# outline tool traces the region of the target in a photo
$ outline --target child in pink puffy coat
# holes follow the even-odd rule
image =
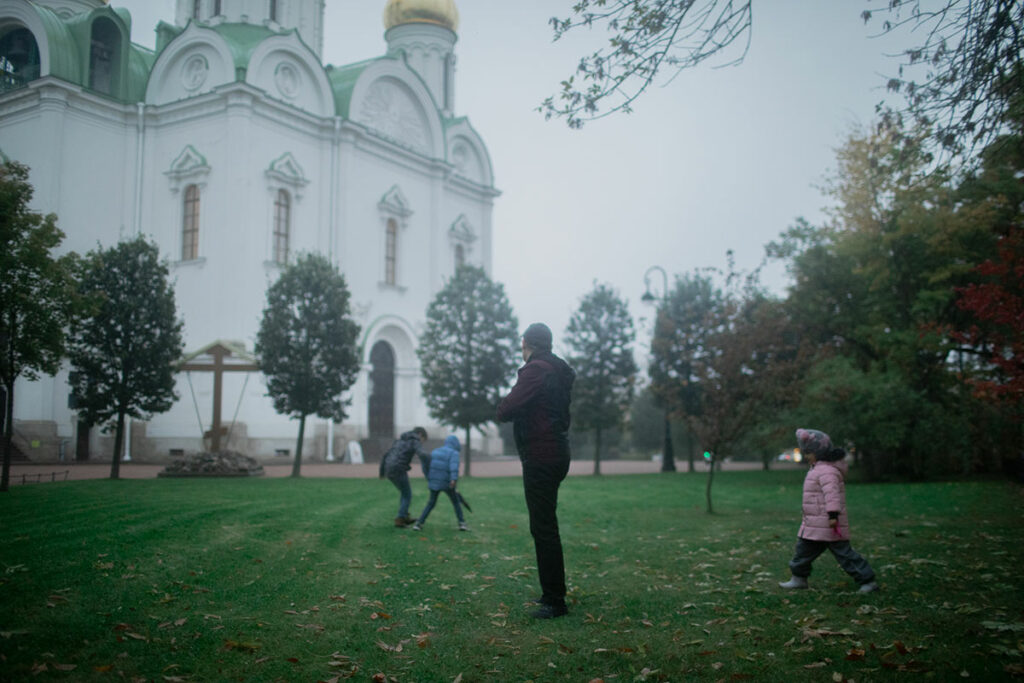
[[[833,447],[829,436],[821,431],[810,429],[797,429],[796,434],[801,453],[810,465],[803,487],[802,521],[793,558],[789,563],[792,576],[790,580],[779,584],[784,589],[806,589],[814,560],[826,550],[830,550],[840,565],[860,586],[859,592],[865,593],[879,590],[870,564],[850,544],[845,495],[845,478],[847,471],[844,450]]]

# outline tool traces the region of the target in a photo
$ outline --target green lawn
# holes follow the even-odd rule
[[[704,513],[704,473],[569,478],[563,486],[560,512],[570,586],[570,616],[550,622],[532,622],[526,602],[539,592],[519,479],[469,479],[461,486],[476,513],[466,515],[473,531],[459,533],[448,500],[442,497],[423,532],[392,528],[397,493],[386,481],[311,479],[93,481],[17,486],[0,497],[0,681],[454,681],[666,681],[999,680],[1024,675],[1024,510],[1021,487],[1001,481],[847,486],[854,544],[878,571],[882,592],[861,596],[828,554],[817,561],[810,591],[781,592],[799,519],[801,472],[726,472],[715,475],[715,516]],[[414,482],[414,513],[426,502],[425,483]]]

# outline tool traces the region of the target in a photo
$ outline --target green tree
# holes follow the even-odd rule
[[[183,350],[182,323],[177,317],[176,303],[166,264],[160,260],[157,246],[140,236],[106,249],[97,249],[86,255],[79,290],[93,304],[89,316],[82,317],[74,326],[70,350],[72,369],[70,383],[76,409],[85,423],[104,426],[115,433],[111,478],[118,479],[125,434],[126,418],[145,419],[168,410],[176,400],[174,364],[180,359]]]
[[[706,489],[706,510],[713,513],[712,484],[716,467],[761,420],[777,420],[779,416],[767,407],[775,407],[784,400],[798,368],[796,339],[779,302],[764,295],[756,285],[756,280],[730,272],[721,288],[709,274],[697,274],[680,277],[659,314],[652,343],[651,377],[653,390],[692,431],[711,458]]]
[[[266,305],[254,347],[276,411],[300,421],[292,477],[300,476],[303,443],[306,417],[312,414],[339,422],[347,417],[345,408],[351,401],[341,396],[355,382],[360,366],[357,344],[359,327],[350,317],[350,295],[343,275],[323,255],[307,253],[285,268],[277,281],[268,288]]]
[[[836,203],[830,223],[817,229],[802,224],[768,250],[774,254],[790,254],[794,282],[786,308],[818,354],[809,376],[800,415],[826,421],[831,434],[854,445],[871,478],[891,474],[920,478],[931,472],[950,470],[959,462],[967,470],[971,454],[983,440],[972,438],[973,413],[980,408],[964,388],[952,361],[960,349],[950,330],[965,316],[955,305],[957,288],[968,282],[976,265],[993,251],[995,239],[989,227],[957,198],[946,175],[934,171],[924,143],[927,133],[882,126],[869,134],[853,135],[838,155],[838,171],[828,189]]]
[[[462,266],[438,293],[427,309],[426,329],[417,351],[423,374],[423,393],[432,417],[442,422],[465,430],[464,459],[466,476],[470,476],[471,454],[470,443],[471,429],[493,421],[495,409],[502,396],[502,390],[517,367],[516,359],[519,349],[518,323],[501,284],[493,282],[480,267]]]
[[[15,382],[20,377],[35,379],[44,374],[55,374],[58,370],[65,351],[66,333],[78,309],[75,281],[76,259],[72,253],[58,258],[53,253],[63,241],[64,233],[57,228],[55,214],[43,215],[28,209],[34,191],[28,180],[29,168],[15,162],[0,163],[0,377],[6,398],[4,409],[3,459],[0,491],[8,491],[13,432],[13,414]]]
[[[1006,90],[1023,91],[1024,77],[1021,62],[1024,51],[1024,3],[1019,0],[939,0],[930,4],[917,0],[888,0],[879,9],[860,12],[864,23],[881,22],[881,32],[905,32],[911,42],[900,58],[896,76],[888,80],[889,89],[906,97],[902,112],[935,129],[934,141],[958,151],[975,143],[985,144],[998,134],[1008,106]],[[714,60],[717,66],[737,64],[745,58],[753,29],[752,0],[575,0],[569,17],[550,19],[555,40],[583,30],[605,29],[608,43],[579,60],[575,73],[561,82],[560,91],[544,100],[539,109],[548,117],[561,117],[574,129],[586,121],[616,112],[629,112],[637,99],[656,81],[670,82],[679,72]]]
[[[592,430],[595,437],[594,460],[594,474],[600,474],[602,432],[621,426],[632,401],[637,369],[631,346],[635,338],[634,324],[626,302],[609,286],[595,283],[594,288],[583,297],[579,307],[569,320],[565,341],[570,350],[567,360],[577,373],[573,391],[573,428],[581,431]]]

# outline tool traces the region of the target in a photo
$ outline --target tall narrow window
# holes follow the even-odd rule
[[[32,33],[24,28],[17,28],[4,35],[0,40],[0,93],[19,87],[40,76],[40,56],[37,44]]]
[[[97,19],[92,26],[91,34],[89,68],[89,87],[95,91],[111,95],[116,95],[114,86],[120,48],[120,35],[115,25],[108,19]]]
[[[199,20],[201,17],[201,8],[202,0],[194,0],[193,5],[192,18],[195,20]]]
[[[397,237],[398,227],[396,219],[388,219],[386,226],[385,263],[385,283],[391,285],[396,284],[397,280],[396,276],[397,256]]]
[[[455,246],[455,262],[456,270],[462,267],[465,263],[465,250],[463,245],[459,244]]]
[[[182,261],[195,260],[198,256],[199,220],[200,198],[199,188],[195,185],[190,185],[185,189],[184,198],[184,207],[182,237]]]
[[[277,193],[275,203],[273,240],[274,244],[274,261],[279,264],[286,264],[288,260],[290,232],[290,217],[291,197],[286,190],[281,189]]]
[[[395,356],[392,346],[384,341],[379,341],[371,348],[370,361],[371,365],[370,376],[370,393],[368,403],[368,419],[371,438],[380,438],[391,439],[394,435]]]
[[[278,21],[278,0],[269,0],[270,5],[269,8],[269,19],[273,21]]]
[[[214,0],[214,7],[213,16],[221,16],[221,6],[222,5],[221,0]]]

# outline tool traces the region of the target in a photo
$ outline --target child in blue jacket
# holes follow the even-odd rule
[[[459,470],[459,460],[460,444],[458,438],[454,435],[449,435],[445,440],[444,445],[432,451],[426,472],[430,494],[430,498],[413,527],[416,530],[421,530],[427,518],[434,507],[441,491],[445,492],[452,502],[459,525],[460,531],[467,531],[468,527],[465,522],[462,509],[456,489]]]

